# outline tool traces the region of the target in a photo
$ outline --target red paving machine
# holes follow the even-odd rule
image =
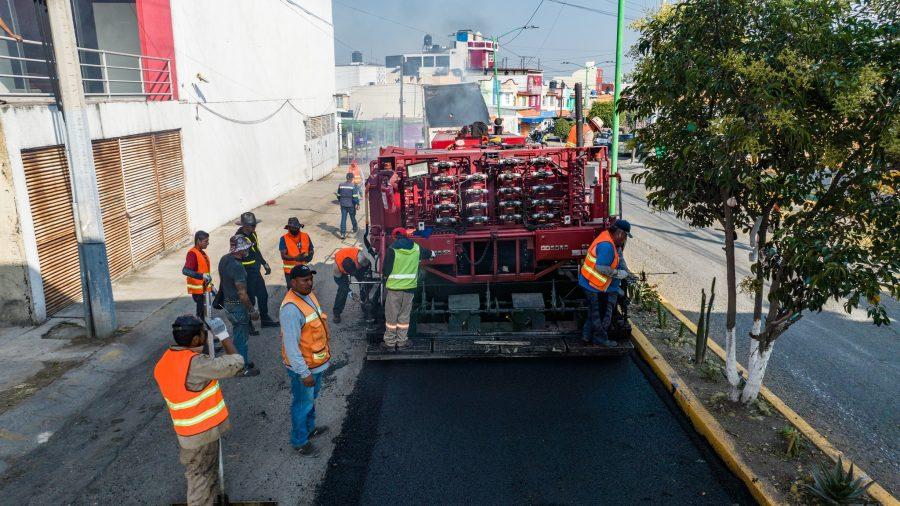
[[[412,348],[388,353],[378,348],[383,331],[383,286],[377,282],[369,298],[379,319],[367,329],[370,359],[449,358],[483,356],[599,355],[621,353],[631,349],[626,300],[620,308],[614,323],[614,338],[623,344],[616,348],[584,346],[579,339],[586,308],[577,279],[581,261],[594,238],[616,218],[609,216],[609,168],[606,147],[550,148],[528,143],[519,135],[470,135],[480,129],[475,125],[456,134],[436,134],[430,149],[381,148],[379,157],[370,163],[370,176],[366,182],[367,228],[366,246],[375,260],[375,277],[381,271],[384,254],[392,240],[391,233],[397,226],[409,230],[415,242],[435,252],[436,257],[423,263],[411,321]]]

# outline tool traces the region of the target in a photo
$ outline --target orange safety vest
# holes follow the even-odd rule
[[[309,251],[310,241],[308,234],[301,231],[298,236],[294,236],[289,233],[284,234],[283,236],[286,247],[286,252],[288,256],[306,255]],[[289,274],[293,266],[306,264],[308,262],[300,262],[293,260],[283,260],[284,274]]]
[[[362,181],[359,166],[354,162],[350,164],[349,170],[354,176],[352,181],[354,185],[359,185]]]
[[[601,273],[596,270],[596,246],[602,242],[607,242],[612,245],[614,253],[614,258],[610,268],[617,269],[619,262],[619,257],[617,249],[609,231],[604,229],[595,239],[591,244],[580,270],[580,275],[588,281],[591,287],[603,292],[607,290],[612,282],[612,278]]]
[[[327,327],[327,316],[322,310],[316,296],[311,292],[309,296],[316,307],[311,306],[292,290],[289,289],[281,305],[283,307],[288,304],[294,304],[306,318],[299,337],[299,347],[304,360],[310,369],[323,365],[330,359],[330,352],[329,337]],[[284,346],[284,335],[282,329],[282,356],[284,364],[290,368],[291,365]]]
[[[198,266],[197,272],[201,274],[206,274],[210,273],[210,263],[208,255],[202,250],[196,247],[192,247],[189,251],[194,253],[197,260]],[[204,291],[204,284],[202,279],[199,280],[188,276],[186,276],[187,289],[189,294],[202,294],[206,291],[211,291],[213,287],[211,283],[206,286]]]
[[[189,391],[186,386],[188,373],[191,361],[198,353],[190,349],[176,350],[168,349],[155,366],[154,377],[167,404],[176,433],[181,436],[193,436],[209,430],[223,423],[228,417],[228,411],[217,380],[212,380],[199,392]]]
[[[346,247],[337,251],[335,255],[335,262],[339,271],[344,275],[350,274],[343,269],[343,260],[350,258],[358,270],[360,266],[358,259],[358,257],[360,250],[358,247]]]

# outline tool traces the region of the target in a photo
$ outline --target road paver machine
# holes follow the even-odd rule
[[[471,136],[465,128],[458,134],[437,134],[428,150],[385,146],[370,164],[370,174],[365,185],[368,225],[364,243],[374,259],[375,278],[379,278],[386,249],[391,245],[393,229],[404,227],[416,243],[435,252],[435,257],[423,263],[409,330],[414,345],[405,350],[389,352],[378,347],[383,331],[383,284],[374,283],[369,299],[378,320],[367,328],[369,359],[598,355],[623,353],[631,348],[626,299],[618,309],[613,332],[621,344],[615,348],[585,346],[579,341],[586,308],[583,293],[578,284],[578,269],[593,239],[616,218],[609,213],[609,165],[606,147],[546,147],[529,143],[519,135]]]

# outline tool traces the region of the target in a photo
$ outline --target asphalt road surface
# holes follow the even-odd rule
[[[698,437],[667,405],[635,361],[627,356],[600,360],[542,360],[366,363],[351,399],[349,411],[316,502],[322,504],[632,504],[644,502],[674,504],[749,504],[753,502],[741,483],[731,475]]]
[[[865,309],[859,309],[848,315],[839,304],[832,302],[820,314],[807,314],[776,341],[764,383],[877,480],[896,495],[900,490],[900,403],[896,400],[900,378],[900,330],[897,323],[900,307],[896,300],[888,300],[887,309],[893,323],[888,327],[878,327],[866,322]],[[629,241],[626,252],[629,268],[634,271],[661,272],[678,271],[673,275],[650,276],[661,293],[693,320],[697,319],[701,288],[708,290],[713,276],[717,277],[717,294],[710,335],[724,347],[725,260],[722,248],[724,235],[719,229],[693,229],[669,212],[652,212],[646,204],[644,186],[628,182],[635,169],[627,169],[623,171],[624,216],[632,222],[634,238]],[[749,346],[747,337],[752,323],[752,297],[739,293],[737,307],[738,361],[745,365]],[[748,240],[742,235],[737,253],[737,276],[739,280],[749,275]]]

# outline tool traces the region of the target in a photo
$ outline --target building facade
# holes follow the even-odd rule
[[[327,175],[337,164],[337,138],[335,112],[335,75],[331,0],[308,0],[303,6],[315,16],[284,3],[232,2],[226,10],[214,0],[74,0],[73,6],[111,276],[120,277],[174,248],[183,247],[196,229],[212,229],[296,186]],[[30,1],[9,1],[0,6],[0,15],[24,40],[0,37],[0,186],[0,219],[4,225],[0,278],[10,288],[2,294],[2,320],[17,322],[41,322],[79,299],[81,291],[62,116],[56,106],[39,27],[42,20]],[[265,31],[247,29],[252,26],[266,26]]]

